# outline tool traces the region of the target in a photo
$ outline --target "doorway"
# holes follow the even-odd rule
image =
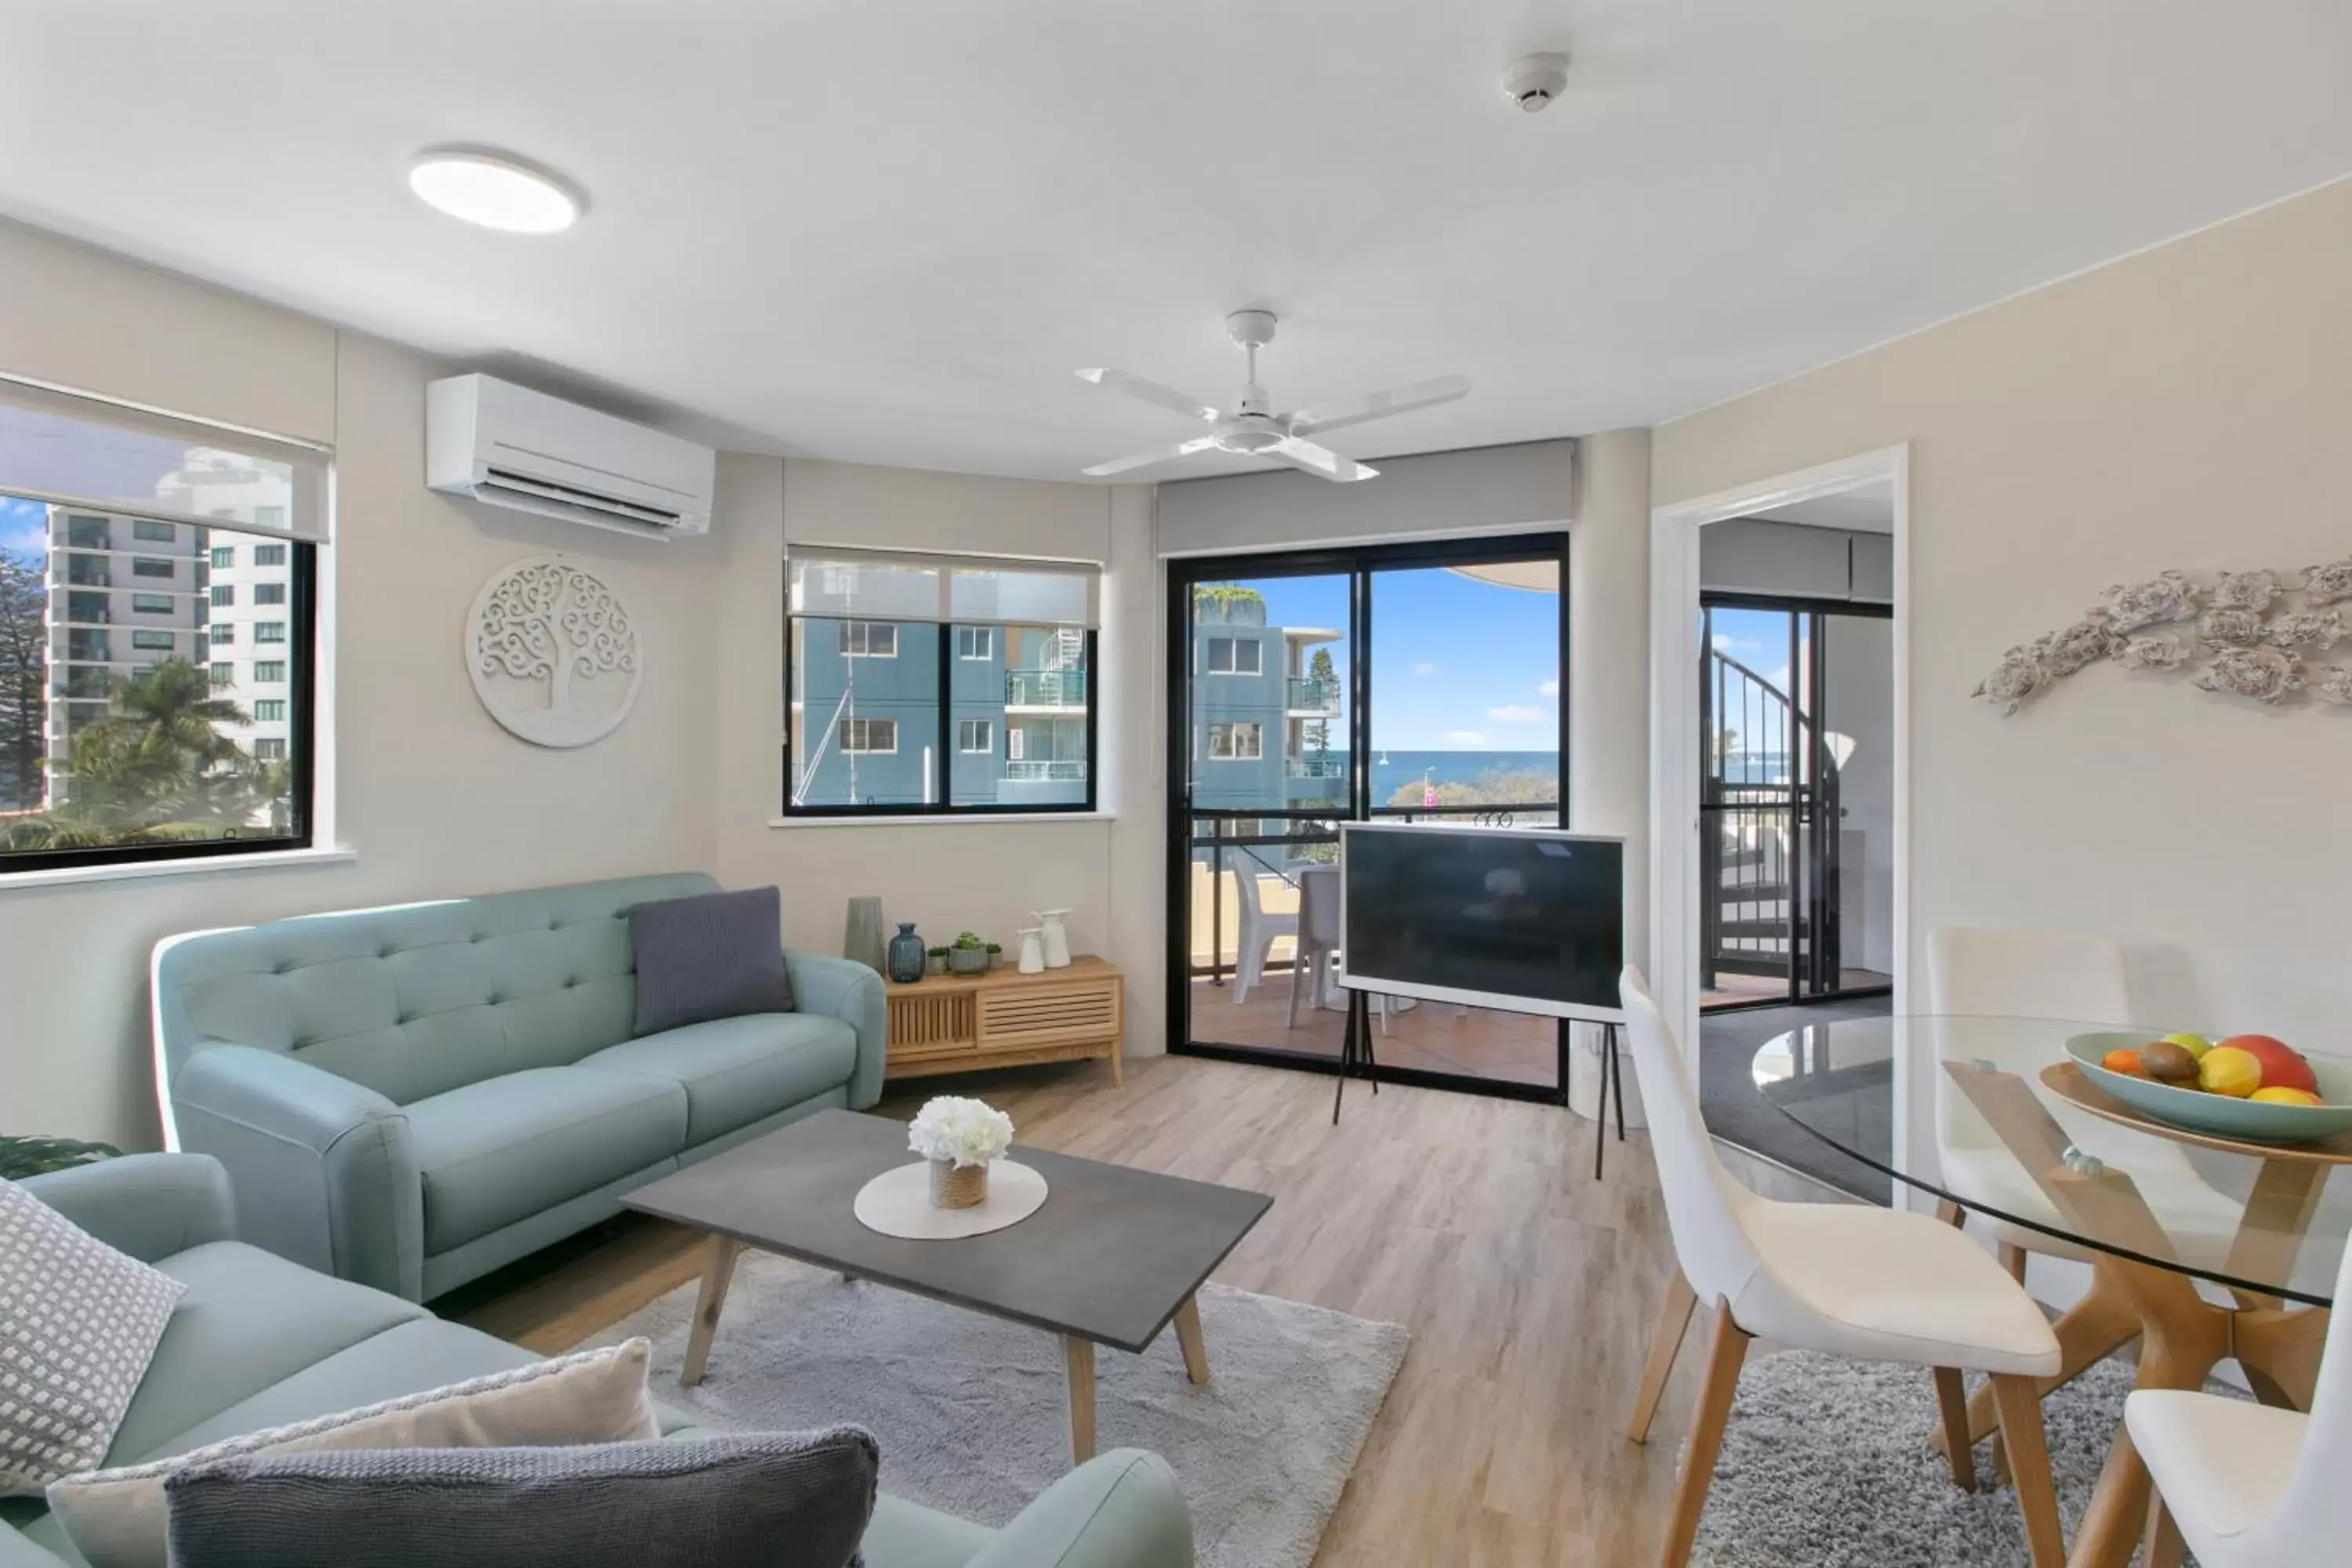
[[[1892,606],[1845,602],[1831,605],[1767,595],[1702,592],[1699,684],[1701,730],[1698,860],[1701,1010],[1706,1013],[1892,992]]]
[[[1341,821],[1428,820],[1527,826],[1561,826],[1566,792],[1567,535],[1547,534],[1171,561],[1170,564],[1170,1038],[1173,1051],[1335,1070],[1345,1025],[1344,997],[1331,980],[1339,965],[1338,835]],[[1565,1030],[1553,1020],[1402,998],[1373,1000],[1374,1050],[1381,1079],[1549,1100],[1564,1096]]]

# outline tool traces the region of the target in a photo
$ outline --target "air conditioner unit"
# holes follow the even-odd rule
[[[713,449],[487,375],[477,374],[435,381],[426,389],[426,483],[431,489],[547,516],[654,538],[708,532],[715,468]]]

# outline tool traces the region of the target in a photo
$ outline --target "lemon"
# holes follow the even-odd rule
[[[2303,1106],[2317,1106],[2325,1104],[2320,1096],[2313,1092],[2287,1086],[2275,1086],[2258,1089],[2248,1099],[2252,1101]]]
[[[2198,1080],[2200,1088],[2210,1092],[2234,1098],[2248,1098],[2261,1087],[2262,1067],[2258,1058],[2250,1052],[2232,1047],[2215,1047],[2200,1060]]]

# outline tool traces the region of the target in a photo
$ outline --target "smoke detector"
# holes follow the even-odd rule
[[[1565,53],[1540,53],[1525,56],[1512,63],[1501,80],[1502,92],[1524,111],[1531,113],[1541,111],[1565,90],[1570,57]]]

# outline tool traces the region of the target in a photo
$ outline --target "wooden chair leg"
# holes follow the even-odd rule
[[[2185,1542],[2163,1500],[2161,1493],[2152,1489],[2141,1568],[2182,1568],[2185,1555]]]
[[[2064,1568],[2065,1550],[2040,1405],[2039,1379],[2027,1375],[1993,1374],[1990,1380],[2000,1423],[2019,1500],[2032,1568]]]
[[[2000,1244],[1998,1249],[2000,1260],[2004,1268],[2020,1285],[2025,1284],[2029,1254],[2025,1249],[2013,1244],[2004,1242]]]
[[[1716,1307],[1709,1358],[1686,1449],[1677,1479],[1665,1539],[1659,1558],[1660,1568],[1686,1568],[1750,1337],[1732,1321],[1727,1300]],[[2037,1558],[2034,1568],[2045,1568]]]
[[[1664,1305],[1644,1364],[1628,1436],[1634,1443],[1645,1443],[1660,1400],[1696,1308],[1695,1292],[1678,1266],[1668,1282]]]
[[[1966,1388],[1961,1372],[1956,1368],[1937,1367],[1933,1372],[1944,1436],[1955,1484],[1964,1491],[1975,1490],[1975,1475],[1972,1446],[1967,1438],[1968,1426]]]

